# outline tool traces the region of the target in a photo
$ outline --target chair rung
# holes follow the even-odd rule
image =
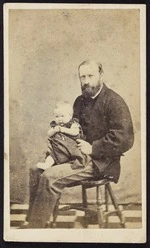
[[[113,211],[104,212],[104,216],[110,216],[119,212],[121,211],[115,210]]]
[[[92,187],[104,185],[110,183],[111,181],[107,179],[101,179],[103,180],[95,181],[83,181],[82,180],[81,185],[86,187],[87,188],[91,188]]]
[[[69,205],[65,206],[61,206],[61,204],[59,210],[66,210],[66,211],[70,209],[75,209],[83,207],[83,204],[81,203],[66,203]]]
[[[78,205],[69,205],[61,208],[59,208],[59,211],[67,211],[72,209],[75,210],[73,209],[86,212],[96,212],[98,211],[93,209],[89,207],[86,207],[88,208],[81,206],[83,205],[76,206]]]
[[[67,211],[73,209],[82,211],[86,211],[87,208],[85,208],[81,206],[82,207],[78,206],[71,206],[71,205],[67,207],[60,208],[59,211]]]

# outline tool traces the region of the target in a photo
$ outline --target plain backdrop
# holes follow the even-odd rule
[[[139,10],[133,9],[120,9],[116,10],[104,9],[72,9],[67,10],[63,9],[51,10],[9,10],[9,32],[8,34],[9,46],[9,109],[10,165],[10,194],[12,202],[28,203],[28,177],[29,167],[33,165],[39,161],[43,161],[46,148],[46,135],[49,124],[53,117],[53,110],[55,103],[59,100],[66,100],[73,104],[76,97],[81,93],[77,70],[80,63],[87,59],[97,59],[102,63],[104,71],[104,80],[107,86],[113,89],[123,97],[130,109],[134,125],[135,141],[133,148],[124,155],[121,159],[121,174],[120,179],[117,185],[113,185],[119,202],[129,203],[130,202],[141,202],[141,173],[140,118],[140,24],[139,22],[140,14]],[[69,190],[65,189],[62,200],[66,202],[71,201],[79,201],[81,197],[80,187]],[[92,189],[89,193],[92,199],[94,195]]]

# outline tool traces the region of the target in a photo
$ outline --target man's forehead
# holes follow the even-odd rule
[[[81,65],[79,69],[80,74],[89,73],[93,72],[94,73],[99,72],[99,70],[98,66],[95,62],[91,62],[91,63]]]

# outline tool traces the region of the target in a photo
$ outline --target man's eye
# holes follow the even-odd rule
[[[90,78],[94,76],[93,75],[89,75]]]
[[[85,76],[84,76],[79,77],[83,80],[84,78],[85,80]]]

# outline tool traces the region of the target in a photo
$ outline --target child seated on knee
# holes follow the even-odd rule
[[[61,101],[56,104],[56,105],[54,109],[54,114],[55,118],[54,119],[50,124],[50,128],[47,133],[48,137],[48,150],[46,154],[46,158],[44,163],[39,162],[37,165],[38,168],[45,170],[49,168],[54,165],[59,164],[70,162],[73,169],[85,167],[91,160],[90,156],[84,154],[78,149],[76,140],[78,139],[82,139],[83,138],[83,134],[82,129],[77,119],[73,118],[73,109],[71,105],[67,102],[65,101]]]

